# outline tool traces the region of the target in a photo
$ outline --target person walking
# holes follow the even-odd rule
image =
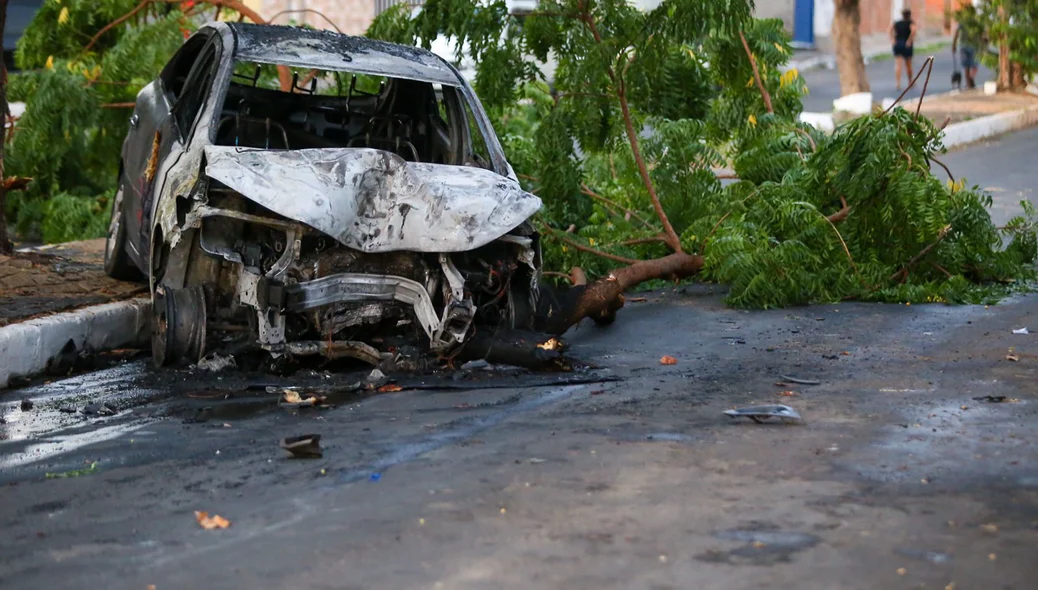
[[[895,71],[897,90],[901,90],[901,72],[906,69],[907,76],[906,80],[910,82],[913,77],[912,59],[913,55],[913,45],[916,32],[916,27],[911,18],[911,13],[910,9],[903,9],[902,14],[902,20],[893,23],[889,30],[893,53],[895,60]]]
[[[976,52],[977,44],[971,37],[970,33],[960,22],[957,26],[952,45],[952,51],[955,55],[958,47],[961,47],[961,62],[964,72],[968,89],[974,89],[976,86],[976,77],[978,70],[978,65],[976,57]]]

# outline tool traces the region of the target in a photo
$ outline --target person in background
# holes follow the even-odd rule
[[[913,45],[916,32],[916,27],[911,18],[911,13],[910,9],[903,9],[902,14],[902,20],[893,23],[889,30],[890,39],[893,45],[893,54],[895,58],[895,71],[897,90],[901,90],[901,76],[902,70],[907,70],[907,76],[906,80],[910,82],[913,76],[912,60],[913,54]]]
[[[972,89],[976,87],[976,78],[978,67],[976,56],[976,42],[970,38],[969,32],[965,30],[962,24],[957,24],[956,31],[953,38],[952,49],[953,55],[960,46],[962,51],[961,58],[961,62],[966,81],[967,88]]]

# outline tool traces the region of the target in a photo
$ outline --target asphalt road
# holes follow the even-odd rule
[[[827,305],[761,312],[733,310],[707,285],[652,293],[642,302],[632,300],[608,329],[582,325],[567,335],[573,356],[595,366],[572,374],[520,375],[479,371],[419,379],[400,376],[400,393],[331,395],[334,409],[296,411],[279,408],[266,386],[350,383],[358,374],[287,376],[153,369],[141,357],[85,374],[0,394],[0,588],[417,588],[674,588],[745,589],[1034,588],[1034,543],[1038,530],[1038,296],[1021,297],[997,306]],[[722,410],[757,403],[789,403],[805,416],[802,425],[758,424],[729,420]],[[276,445],[280,437],[321,433],[322,459],[291,459]],[[110,401],[119,414],[104,418],[62,413],[60,407]],[[997,158],[1016,144],[1014,136],[963,153],[966,158]],[[196,509],[227,518],[233,524],[225,530],[203,530],[195,520]],[[660,365],[662,355],[676,356],[677,365]],[[25,396],[36,402],[30,410],[18,409]],[[1004,404],[974,399],[1006,395]],[[1001,185],[1017,191],[1026,177]],[[1032,335],[1011,333],[1028,325]]]
[[[1003,225],[1014,216],[1022,214],[1022,209],[1018,203],[1022,200],[1029,200],[1038,205],[1038,193],[1034,190],[1038,180],[1036,172],[1036,147],[1038,143],[1038,128],[1032,128],[977,143],[968,147],[950,152],[940,158],[957,178],[965,178],[968,186],[978,186],[992,195],[993,203],[991,210],[992,220],[998,225]],[[935,174],[947,175],[935,164],[932,168]]]
[[[803,97],[803,111],[808,112],[831,112],[833,101],[841,96],[838,71],[834,69],[815,69],[801,72],[808,86],[809,94]],[[917,70],[929,55],[934,55],[935,60],[927,95],[952,91],[951,80],[954,64],[951,49],[949,45],[925,53],[917,50],[912,64]],[[881,102],[883,98],[896,98],[900,93],[896,87],[893,59],[886,59],[867,65],[866,69],[871,91],[876,102]],[[982,67],[978,73],[977,85],[982,85],[984,81],[993,79],[991,72]],[[925,73],[916,86],[906,95],[906,99],[919,97]],[[902,89],[906,83],[902,77]]]

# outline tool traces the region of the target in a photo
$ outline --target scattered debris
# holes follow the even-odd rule
[[[404,390],[402,386],[395,384],[387,384],[380,387],[376,390],[380,393],[397,392]]]
[[[554,351],[561,350],[563,346],[560,340],[554,337],[542,343],[537,345],[537,347],[543,350]]]
[[[377,472],[370,474],[369,480],[373,482],[378,482],[381,478],[382,474],[378,472]]]
[[[806,385],[819,385],[820,381],[808,379],[803,379],[786,375],[782,375],[781,377],[784,381],[797,384]]]
[[[31,399],[25,398],[20,401],[20,409],[23,411],[28,411],[30,410],[35,406]]]
[[[1009,353],[1005,356],[1006,360],[1014,362],[1018,362],[1019,361],[1019,357],[1018,355],[1014,353],[1012,349],[1010,349]]]
[[[321,404],[325,398],[312,395],[305,398],[296,390],[290,388],[284,389],[279,400],[280,407],[293,408],[312,407]]]
[[[377,368],[371,371],[371,372],[365,380],[366,388],[370,390],[375,389],[383,384],[388,380],[385,374]]]
[[[117,414],[118,412],[117,408],[109,402],[100,403],[98,402],[87,404],[83,409],[83,413],[87,415],[110,416]]]
[[[465,371],[469,371],[487,369],[491,367],[490,363],[484,359],[479,359],[471,361],[465,363],[461,366],[461,370]]]
[[[786,390],[778,393],[779,396],[786,397],[795,397],[799,395],[797,392],[790,390]]]
[[[786,405],[764,405],[762,406],[754,406],[727,410],[723,413],[733,418],[738,417],[747,417],[757,423],[761,423],[773,417],[798,421],[802,421],[802,418],[796,410]]]
[[[635,297],[633,298],[629,298],[625,300],[628,302],[644,302],[648,301],[648,298],[644,297]]]
[[[77,477],[85,475],[91,475],[97,471],[97,461],[93,461],[88,468],[57,473],[51,473],[49,472],[45,474],[45,479],[64,478]]]
[[[664,355],[660,360],[660,364],[665,365],[674,365],[678,363],[677,359],[671,356]]]
[[[1018,335],[1028,335],[1029,333],[1028,329],[1025,326],[1024,328],[1012,330],[1012,333]]]
[[[991,403],[1003,403],[1007,401],[1008,397],[1004,395],[988,395],[984,396],[974,397],[972,399],[976,401],[981,401]]]
[[[237,368],[236,361],[232,355],[222,355],[215,353],[200,360],[197,364],[192,367],[201,370],[216,372],[231,368]]]
[[[209,516],[207,512],[195,511],[196,520],[202,528],[206,530],[221,529],[227,529],[231,524],[231,522],[225,518],[218,515]]]
[[[323,453],[319,443],[321,438],[320,434],[305,434],[300,436],[288,437],[283,439],[280,444],[281,448],[286,450],[296,457],[305,458],[319,458],[323,456]]]
[[[58,411],[62,413],[76,413],[77,411],[76,407],[70,406],[62,406],[58,408]]]
[[[950,563],[952,559],[950,554],[940,552],[911,548],[899,548],[894,551],[901,555],[927,561],[936,564],[943,564]]]
[[[999,530],[997,525],[988,523],[990,524],[982,524],[979,528],[983,531],[990,534],[996,534]]]

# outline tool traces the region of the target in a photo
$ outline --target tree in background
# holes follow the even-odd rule
[[[978,54],[983,63],[997,72],[998,90],[1019,90],[1025,87],[1029,78],[1038,72],[1038,0],[984,0],[975,6],[971,3],[963,5],[955,14],[956,19],[971,40],[977,43]],[[993,44],[997,51],[989,50]]]
[[[8,234],[8,226],[6,218],[6,205],[7,191],[0,181],[0,254],[11,254],[13,249]],[[6,125],[8,108],[7,93],[7,74],[6,65],[0,55],[0,118],[4,123],[3,132],[6,137]],[[7,6],[8,0],[0,0],[0,48],[2,48],[6,22]],[[0,179],[4,178],[4,140],[0,145]]]
[[[865,65],[861,49],[860,23],[861,25],[860,0],[834,0],[834,16],[832,26],[832,36],[835,49],[836,61],[840,82],[842,96],[862,92],[868,92],[870,87],[867,79]]]
[[[13,195],[6,209],[18,233],[52,242],[105,235],[111,196],[115,189],[121,145],[138,91],[155,77],[184,39],[202,23],[216,18],[264,20],[238,0],[46,0],[19,41],[14,59],[22,72],[11,76],[7,90],[10,100],[26,102],[26,109],[7,141],[6,167],[8,174],[35,179],[23,194]]]

